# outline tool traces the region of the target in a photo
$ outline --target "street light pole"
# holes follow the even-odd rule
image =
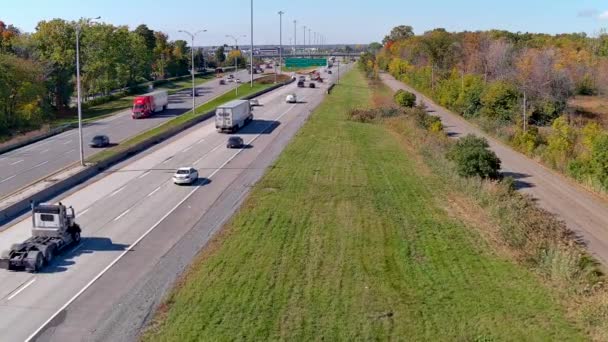
[[[194,40],[197,34],[201,33],[202,32],[206,32],[206,30],[200,30],[196,32],[193,34],[188,31],[184,30],[180,30],[177,32],[188,34],[191,38],[191,69],[192,91],[192,113],[196,112],[195,111],[196,105],[195,98],[196,94],[195,89],[195,75],[194,54]]]
[[[306,27],[304,24],[303,29],[303,53],[306,47]]]
[[[238,38],[232,35],[226,35],[226,37],[231,38],[235,41],[234,49],[235,53],[235,72],[234,70],[235,78],[238,71],[238,66],[237,62],[238,60],[238,56],[236,55],[236,51],[238,48]],[[238,90],[239,86],[237,82],[236,90],[236,94],[238,97]],[[241,37],[246,37],[246,35],[241,35],[243,36],[238,36]],[[253,68],[251,72],[253,73]],[[236,83],[236,78],[235,81]]]
[[[280,17],[280,38],[279,57],[279,68],[282,68],[282,16],[284,13],[283,11],[279,11],[278,13]],[[275,83],[277,83],[277,70],[275,67]]]
[[[293,48],[293,52],[294,56],[296,54],[297,44],[297,20],[294,20],[293,23],[294,23],[294,27]]]
[[[90,19],[90,18],[85,19],[84,17],[80,22],[76,24],[76,62],[77,84],[77,102],[78,122],[79,144],[79,150],[80,160],[81,166],[85,166],[84,153],[83,133],[82,112],[81,80],[80,75],[80,40],[79,42],[82,27],[81,26],[82,22],[90,23],[91,21],[100,19],[100,17]]]
[[[253,50],[254,46],[253,25],[253,0],[250,1],[251,13],[251,33],[250,31],[251,37],[251,44],[250,49],[251,47],[250,54],[250,71],[251,69],[250,78],[250,84],[252,88],[253,86],[253,79],[254,81],[253,72]]]

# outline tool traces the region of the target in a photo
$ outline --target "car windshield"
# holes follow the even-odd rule
[[[178,170],[176,173],[180,175],[188,174],[191,172],[188,170]]]
[[[100,141],[104,139],[103,136],[96,136],[92,139],[95,141]]]
[[[135,110],[133,111],[141,111],[144,107],[144,105],[142,104],[136,104],[133,109]]]

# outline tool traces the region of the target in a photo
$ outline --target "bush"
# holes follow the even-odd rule
[[[411,108],[415,106],[416,102],[416,95],[412,93],[402,90],[398,90],[394,95],[394,99],[396,103],[402,107],[406,107]]]
[[[569,124],[566,117],[562,116],[554,121],[552,125],[552,131],[547,140],[547,149],[544,157],[555,167],[563,168],[568,160],[572,156],[574,147],[575,139],[576,138],[574,129]]]
[[[456,167],[459,175],[463,177],[473,177],[478,176],[482,178],[498,179],[501,162],[494,152],[490,150],[487,140],[473,135],[467,135],[466,137],[459,139],[451,149],[447,152],[447,158],[456,163]]]
[[[515,87],[510,83],[502,81],[497,81],[490,84],[484,91],[481,96],[481,103],[482,107],[481,111],[481,115],[495,119],[511,122],[518,103],[518,93]]]
[[[533,153],[540,144],[542,144],[542,137],[540,136],[538,128],[534,126],[530,126],[528,130],[524,132],[522,129],[518,129],[512,139],[512,144],[519,150],[529,155]]]

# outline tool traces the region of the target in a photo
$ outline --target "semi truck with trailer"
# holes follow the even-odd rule
[[[167,109],[169,101],[169,96],[167,90],[160,90],[135,97],[133,105],[132,114],[132,119],[138,119],[150,117],[154,113],[163,111]]]
[[[217,106],[215,118],[217,132],[234,132],[243,127],[253,120],[253,116],[250,101],[246,100],[234,100],[218,107]]]
[[[32,236],[23,242],[19,243],[13,244],[9,250],[2,252],[0,259],[0,268],[11,270],[25,270],[31,272],[38,272],[46,265],[50,263],[55,256],[63,252],[69,247],[79,243],[81,239],[81,230],[79,226],[75,221],[75,210],[60,203],[58,204],[46,204],[36,205],[32,204]]]

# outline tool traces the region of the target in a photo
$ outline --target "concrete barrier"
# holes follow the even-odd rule
[[[71,176],[59,181],[44,189],[32,195],[28,196],[5,207],[0,209],[0,224],[4,224],[17,217],[29,211],[31,201],[39,203],[47,201],[99,174],[110,167],[135,155],[165,140],[214,116],[216,110],[212,110],[200,116],[168,130],[158,135],[149,138],[121,152],[93,165],[87,167]],[[243,99],[249,99],[260,96],[290,83],[294,81],[292,80],[273,86],[245,97]]]

